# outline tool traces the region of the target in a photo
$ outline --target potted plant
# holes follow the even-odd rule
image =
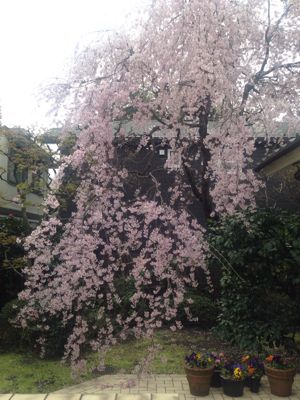
[[[206,396],[209,394],[209,390],[214,369],[214,361],[213,357],[209,354],[205,353],[206,354],[196,353],[194,352],[190,355],[185,357],[185,366],[184,366],[186,374],[190,389],[191,394],[195,396]]]
[[[222,383],[224,394],[231,397],[239,397],[243,395],[244,383],[245,379],[247,375],[247,370],[245,364],[239,362],[231,361],[225,361],[221,371]]]
[[[247,371],[247,375],[245,381],[245,385],[249,387],[251,392],[256,393],[258,393],[260,386],[261,377],[263,376],[264,372],[264,367],[263,363],[259,357],[255,356],[246,355],[242,357],[242,361],[245,365],[246,363]]]
[[[222,366],[224,361],[224,353],[220,353],[218,354],[214,352],[212,352],[211,355],[214,360],[214,366],[215,366],[211,382],[211,387],[218,388],[222,386],[221,373]]]
[[[295,366],[280,355],[269,355],[265,360],[264,366],[265,368],[265,374],[267,375],[268,379],[270,385],[271,393],[278,396],[286,397],[291,395],[294,378],[296,371]]]

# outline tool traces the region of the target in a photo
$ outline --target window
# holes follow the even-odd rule
[[[43,192],[43,189],[45,185],[43,179],[42,175],[43,174],[32,171],[32,193],[33,193],[37,195],[42,196]]]
[[[174,169],[179,169],[181,165],[181,154],[177,152],[173,151],[175,150],[168,149],[167,158],[167,164],[169,168]]]

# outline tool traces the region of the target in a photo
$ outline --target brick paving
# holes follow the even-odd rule
[[[187,381],[185,375],[177,375],[152,375],[146,376],[139,380],[133,375],[105,375],[95,379],[73,386],[65,388],[50,394],[39,394],[35,395],[27,394],[8,394],[0,395],[0,400],[196,400],[200,397],[195,397],[190,395]],[[271,395],[266,376],[262,380],[262,385],[258,394],[251,393],[249,389],[245,387],[243,400],[272,400],[279,399],[277,396]],[[222,389],[211,388],[209,395],[204,398],[207,400],[225,400],[234,399],[224,395]],[[285,399],[290,400],[300,400],[300,375],[298,374],[295,378],[292,395]]]
[[[109,392],[129,394],[156,393],[175,393],[179,395],[179,400],[195,400],[200,398],[190,395],[187,379],[184,375],[152,375],[146,376],[139,380],[133,375],[107,375],[70,387],[58,391],[55,393],[105,393]],[[245,387],[243,399],[259,400],[278,399],[278,397],[271,395],[269,385],[266,377],[263,377],[261,388],[258,394],[251,393],[249,389]],[[229,398],[223,394],[222,388],[211,388],[209,396],[204,397],[208,400],[228,400]],[[300,400],[300,374],[296,374],[291,400]]]
[[[175,394],[152,394],[148,393],[136,394],[118,394],[114,393],[108,394],[109,393],[95,394],[56,394],[50,393],[52,394],[8,394],[0,395],[0,400],[178,400],[179,396]]]

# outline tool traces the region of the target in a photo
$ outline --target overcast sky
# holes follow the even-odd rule
[[[9,126],[21,126],[25,128],[42,127],[50,127],[50,120],[45,118],[46,105],[42,106],[38,104],[36,96],[40,84],[45,83],[50,79],[62,75],[65,65],[72,56],[76,44],[80,41],[86,41],[95,31],[105,29],[116,29],[126,23],[126,16],[130,13],[149,4],[151,0],[0,0],[0,103],[2,111],[2,124]]]

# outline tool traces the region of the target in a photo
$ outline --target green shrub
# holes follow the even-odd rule
[[[40,337],[41,332],[37,325],[33,323],[25,329],[19,327],[15,327],[10,321],[15,319],[22,305],[19,300],[15,299],[5,304],[0,311],[0,343],[4,346],[16,346],[16,344],[23,348],[27,347],[39,349],[35,341]],[[68,324],[63,324],[59,318],[52,316],[46,319],[49,327],[48,331],[43,334],[45,341],[45,355],[48,357],[61,357],[64,352],[64,347],[68,338],[72,332],[74,320],[70,320]],[[121,299],[121,302],[115,312],[119,312],[126,315],[132,311],[130,300],[135,291],[133,279],[120,276],[116,283],[116,288]],[[90,324],[103,328],[103,321],[98,319],[98,315],[99,307],[103,304],[99,303],[91,305],[89,309],[85,310],[85,317]],[[143,310],[143,305],[140,304],[141,310]],[[117,325],[116,329],[120,329]]]
[[[4,305],[0,311],[0,342],[2,346],[8,347],[13,346],[15,349],[18,345],[22,348],[31,346],[34,342],[34,338],[32,338],[28,329],[17,328],[13,325],[11,321],[15,319],[19,310],[21,306],[21,302],[17,299],[14,299]]]
[[[41,332],[37,326],[33,325],[25,328],[17,327],[12,323],[15,319],[20,309],[24,304],[16,298],[3,306],[0,312],[0,344],[5,348],[13,347],[14,349],[19,348],[24,350],[24,348],[40,350],[35,342],[40,336]],[[45,354],[48,356],[61,356],[63,353],[65,343],[67,338],[70,333],[70,327],[66,327],[61,324],[61,322],[52,318],[49,322],[50,328],[46,338],[45,349]]]
[[[270,209],[262,209],[255,212],[246,211],[242,214],[229,217],[222,222],[212,224],[209,237],[211,251],[210,260],[211,267],[218,266],[222,267],[220,313],[218,320],[218,332],[233,344],[246,348],[260,349],[264,346],[271,346],[284,344],[286,335],[294,330],[299,321],[299,317],[300,251],[300,214]]]
[[[188,289],[186,293],[184,303],[180,306],[179,311],[178,317],[182,322],[184,326],[196,325],[196,326],[204,329],[208,329],[212,327],[216,324],[219,311],[218,303],[213,300],[209,295],[199,293],[197,289]],[[189,307],[192,317],[198,319],[197,323],[188,321],[186,314],[184,310],[185,307]],[[189,298],[194,302],[191,304],[187,303]]]
[[[24,279],[20,270],[26,265],[26,261],[24,257],[24,250],[21,244],[17,243],[16,238],[25,237],[30,231],[29,227],[22,219],[14,217],[13,215],[8,215],[10,216],[0,218],[0,309],[6,302],[15,298],[23,286]]]

